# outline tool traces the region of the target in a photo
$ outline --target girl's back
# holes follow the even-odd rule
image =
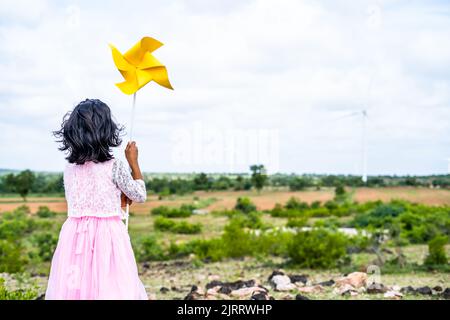
[[[128,143],[125,153],[131,169],[121,161],[113,158],[110,147],[117,147],[121,142],[119,136],[121,129],[112,120],[109,107],[100,101],[89,99],[80,103],[64,120],[60,131],[55,133],[62,144],[60,150],[68,151],[68,163],[64,172],[64,185],[68,209],[68,218],[62,227],[52,262],[46,295],[46,299],[147,299],[146,291],[138,276],[137,267],[127,230],[121,219],[123,214],[121,200],[141,202],[146,201],[146,189],[137,159],[137,148],[134,142]]]

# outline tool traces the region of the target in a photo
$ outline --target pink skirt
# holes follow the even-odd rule
[[[46,300],[79,299],[88,300],[101,299],[115,300],[119,299],[134,300],[147,300],[148,298],[144,287],[138,276],[138,271],[129,236],[123,223],[119,217],[102,218],[96,217],[85,217],[77,218],[69,217],[62,226],[57,247],[53,256],[46,295]]]

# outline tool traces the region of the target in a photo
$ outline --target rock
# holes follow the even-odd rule
[[[143,268],[145,269],[149,269],[150,267],[150,263],[146,262],[145,261],[142,265]]]
[[[306,284],[308,280],[307,281],[308,276],[306,275],[288,275],[289,278],[292,283],[303,282],[301,283]]]
[[[170,289],[166,287],[161,287],[160,290],[160,292],[164,294],[168,292],[169,290],[170,292]]]
[[[445,289],[441,294],[444,299],[450,299],[450,289],[449,287]]]
[[[276,291],[289,291],[297,288],[295,284],[291,282],[290,278],[286,275],[283,275],[277,274],[273,276],[272,275],[270,282]]]
[[[354,296],[358,294],[358,292],[352,285],[348,284],[344,284],[339,287],[335,289],[335,293],[339,294],[340,295],[350,295]]]
[[[277,275],[284,275],[286,274],[282,271],[278,270],[274,270],[270,276],[269,275],[268,281],[271,282],[272,278]]]
[[[357,289],[366,285],[367,279],[367,274],[363,272],[353,272],[344,277],[342,277],[336,280],[336,284],[339,286],[342,286],[346,284],[350,285],[356,289]]]
[[[191,290],[186,296],[184,299],[185,300],[198,300],[204,298],[204,295],[202,290],[195,285],[194,284],[191,288]]]
[[[222,288],[218,292],[229,294],[231,291],[247,287],[252,287],[256,285],[256,284],[255,280],[250,280],[246,281],[240,280],[233,282],[223,282],[218,280],[214,280],[207,284],[206,285],[206,289],[209,289],[218,286]]]
[[[310,300],[309,298],[300,294],[298,294],[295,296],[295,300]]]
[[[397,300],[402,299],[403,295],[403,294],[397,291],[391,290],[392,291],[388,291],[384,294],[384,298],[393,299]]]
[[[306,293],[319,293],[323,291],[324,291],[324,287],[323,287],[320,285],[316,285],[312,286],[309,286],[301,287],[297,289],[299,292]]]
[[[268,292],[264,289],[260,287],[245,287],[247,288],[242,288],[235,290],[233,290],[230,294],[230,296],[239,298],[251,296],[256,293],[266,293]]]
[[[206,289],[208,289],[218,286],[222,286],[223,282],[218,280],[214,280],[206,284]]]
[[[172,286],[171,289],[173,291],[180,292],[184,291],[182,289],[175,286]]]
[[[439,292],[443,291],[443,288],[440,286],[436,286],[432,288],[434,291]]]
[[[329,279],[331,280],[325,281],[319,283],[317,284],[325,287],[326,286],[332,286],[336,283],[335,282],[333,279]]]
[[[425,286],[423,287],[418,288],[417,287],[416,292],[423,295],[432,295],[432,291],[430,287],[429,286]]]
[[[250,299],[251,300],[270,300],[270,298],[271,298],[267,292],[265,292],[259,291],[261,292],[257,292],[253,293]]]
[[[370,294],[379,294],[384,293],[388,291],[388,288],[382,284],[380,283],[373,283],[366,288],[366,292]]]
[[[281,300],[293,300],[294,298],[295,297],[291,294],[285,294],[287,295],[282,296]]]
[[[218,295],[218,291],[219,287],[217,287],[213,288],[207,289],[206,294],[208,296],[214,296]]]
[[[416,290],[411,286],[406,286],[408,287],[404,287],[400,289],[400,292],[404,294],[416,294]]]

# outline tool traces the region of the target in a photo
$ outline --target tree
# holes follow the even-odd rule
[[[20,194],[24,201],[26,201],[26,197],[31,189],[35,179],[35,176],[33,172],[29,170],[25,170],[14,176],[13,181],[14,188],[16,192]]]
[[[289,182],[289,187],[291,191],[297,191],[304,190],[309,184],[307,180],[307,179],[300,177],[296,177]]]
[[[267,181],[267,178],[266,171],[263,164],[259,165],[254,165],[250,166],[250,170],[252,171],[251,179],[252,185],[256,188],[259,193],[262,188],[263,188]]]

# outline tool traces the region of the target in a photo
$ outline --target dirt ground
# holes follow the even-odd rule
[[[259,194],[254,191],[222,191],[208,192],[202,191],[187,195],[181,196],[172,196],[158,201],[158,196],[154,195],[149,196],[146,203],[142,204],[133,204],[131,211],[136,214],[148,214],[152,208],[163,205],[170,206],[178,206],[184,203],[192,203],[196,196],[200,202],[207,199],[213,199],[209,205],[205,209],[211,210],[231,209],[234,205],[238,197],[250,197],[259,210],[265,210],[273,208],[276,203],[285,203],[289,198],[293,196],[309,203],[316,200],[324,202],[334,197],[334,189],[324,189],[320,190],[310,190],[294,192],[286,191],[275,191],[265,190]],[[371,200],[377,200],[388,201],[392,199],[402,199],[414,202],[430,205],[450,205],[450,190],[407,187],[398,187],[394,188],[364,188],[348,189],[352,194],[354,201],[365,202]],[[0,198],[0,212],[8,211],[12,210],[21,205],[25,204],[30,207],[32,212],[36,212],[39,206],[47,206],[52,210],[58,212],[67,212],[67,205],[64,198],[60,197],[28,197],[26,204],[20,197],[12,197],[10,198]]]

